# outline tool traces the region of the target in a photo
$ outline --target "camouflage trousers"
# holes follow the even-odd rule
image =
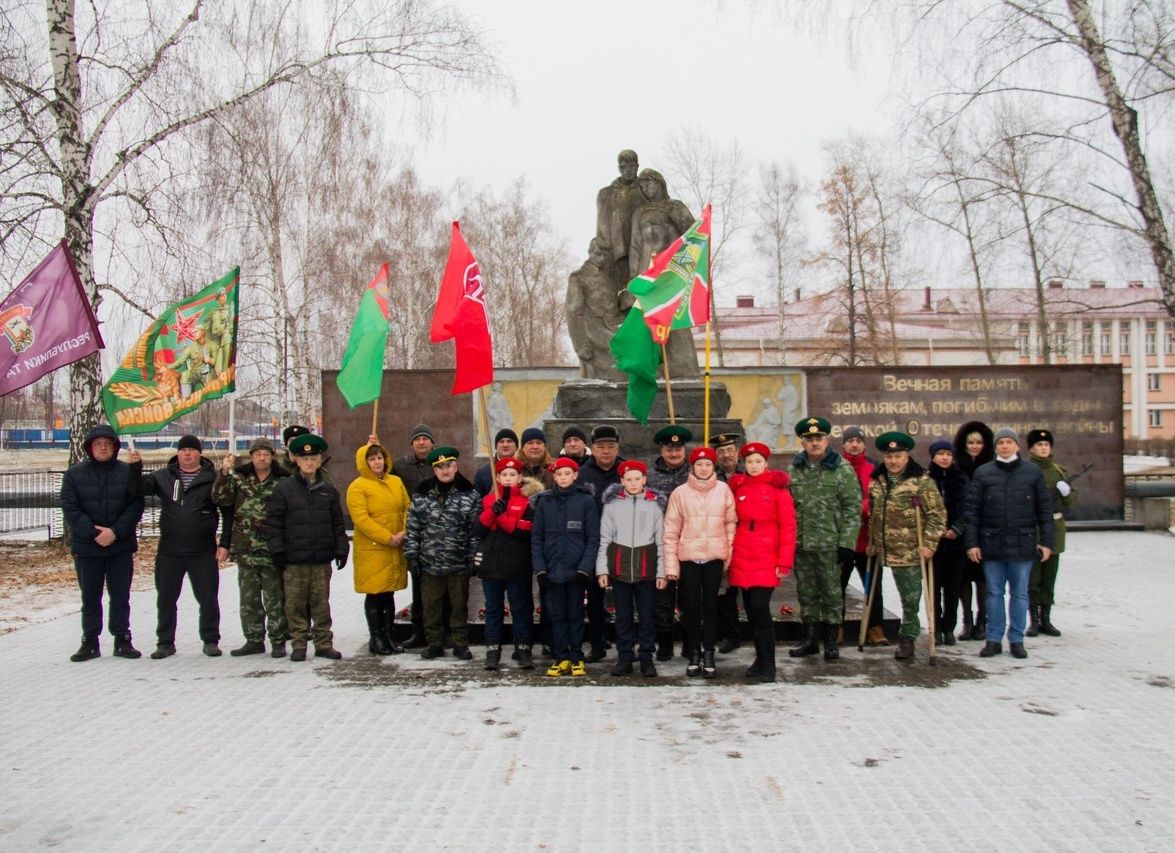
[[[840,570],[836,549],[831,550],[811,551],[796,550],[795,563],[796,587],[803,623],[827,623],[838,624],[842,621],[843,595],[840,583]]]
[[[915,639],[920,635],[920,621],[919,614],[923,589],[920,565],[912,566],[892,566],[891,570],[900,596],[902,607],[902,618],[898,633],[900,637]]]
[[[331,564],[288,564],[283,575],[285,598],[285,611],[293,649],[304,649],[307,645],[312,625],[313,639],[316,650],[333,649],[333,634],[329,600],[331,572]],[[310,624],[307,619],[307,605],[310,612]]]
[[[271,643],[286,642],[289,638],[289,630],[284,608],[284,598],[282,573],[276,570],[267,554],[251,554],[237,557],[241,625],[245,640],[252,642],[260,642],[265,638],[267,629]]]

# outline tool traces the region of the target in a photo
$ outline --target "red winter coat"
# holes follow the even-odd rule
[[[790,477],[783,471],[765,471],[759,475],[735,474],[730,477],[729,484],[734,494],[738,522],[734,539],[729,581],[733,587],[777,587],[779,583],[775,570],[778,566],[787,575],[793,566],[796,541],[796,523],[794,505],[789,487]]]
[[[853,467],[858,478],[862,494],[862,520],[856,545],[854,550],[862,553],[866,551],[869,540],[869,523],[870,509],[869,492],[872,473],[876,467],[876,463],[864,454],[852,455],[842,453],[842,457]]]

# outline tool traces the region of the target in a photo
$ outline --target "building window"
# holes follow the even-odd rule
[[[1030,325],[1027,323],[1019,323],[1018,328],[1018,346],[1020,356],[1025,357],[1031,356],[1030,343]]]
[[[1053,350],[1055,355],[1062,356],[1068,356],[1069,345],[1068,324],[1063,322],[1058,322],[1053,325]]]
[[[1156,338],[1157,334],[1156,325],[1156,321],[1146,321],[1145,328],[1145,355],[1156,355]]]
[[[1130,356],[1130,332],[1128,327],[1119,331],[1119,354],[1122,356]]]
[[[1110,356],[1112,353],[1111,338],[1111,327],[1109,323],[1101,323],[1099,336],[1100,340],[1100,354],[1103,356]]]
[[[1149,391],[1161,391],[1161,375],[1157,373],[1149,373],[1147,376],[1147,387]]]
[[[1169,330],[1165,332],[1164,341],[1164,355],[1175,355],[1175,331]]]
[[[1092,356],[1094,349],[1094,335],[1092,322],[1082,322],[1081,345],[1081,356]]]
[[[1162,427],[1162,411],[1157,409],[1152,409],[1148,411],[1148,425],[1155,428]]]

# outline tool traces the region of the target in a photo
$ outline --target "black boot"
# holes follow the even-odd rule
[[[1048,636],[1057,637],[1061,636],[1061,632],[1051,622],[1051,605],[1045,606],[1042,605],[1040,609],[1040,632]]]
[[[516,648],[514,655],[520,669],[529,670],[534,668],[533,656],[531,646],[520,646]]]
[[[411,612],[411,620],[413,632],[411,636],[404,645],[404,648],[409,649],[423,648],[428,645],[423,624],[423,612],[417,612],[417,608],[414,605]]]
[[[759,677],[763,670],[762,653],[763,655],[762,641],[757,631],[754,636],[755,657],[752,663],[744,672],[744,677],[750,679],[754,679]]]
[[[773,683],[776,679],[775,636],[774,628],[761,631],[757,631],[755,635],[755,645],[757,652],[760,671],[758,677],[760,683]]]
[[[690,652],[689,659],[686,670],[687,677],[696,677],[701,675],[701,654],[696,649]]]
[[[487,647],[485,662],[484,667],[486,670],[495,671],[500,669],[501,647],[497,645]]]
[[[969,639],[977,641],[986,639],[986,619],[982,616],[976,620]]]
[[[129,633],[115,638],[114,648],[113,652],[114,656],[130,659],[136,659],[141,658],[141,652],[133,647],[131,640],[131,636]]]
[[[388,648],[390,654],[401,654],[405,651],[404,647],[397,644],[394,639],[395,617],[394,607],[385,605],[380,607],[380,623],[379,621],[380,634]]]
[[[789,656],[795,658],[805,657],[819,652],[820,623],[812,622],[805,623],[805,638],[789,650]]]
[[[369,652],[374,655],[390,655],[390,650],[382,634],[381,627],[381,609],[379,605],[374,603],[366,603],[365,608],[365,614],[369,632]]]
[[[1029,623],[1024,632],[1025,636],[1032,637],[1037,637],[1041,630],[1039,619],[1040,607],[1034,604],[1029,607],[1028,613]]]
[[[898,642],[898,648],[895,652],[894,657],[897,660],[908,660],[913,659],[915,652],[915,644],[913,639],[899,635]]]
[[[716,669],[715,652],[714,648],[704,651],[702,666],[702,674],[704,678],[710,679],[715,678],[717,674]]]
[[[657,633],[657,640],[656,644],[657,648],[656,656],[656,660],[661,661],[667,661],[672,659],[674,655],[673,649],[672,630],[659,630]]]
[[[968,641],[972,639],[972,633],[974,626],[972,615],[969,609],[964,614],[963,628],[957,636],[958,640]]]
[[[840,626],[832,623],[824,623],[824,636],[825,638],[823,658],[827,661],[839,660],[838,633]]]
[[[80,662],[96,658],[100,656],[99,641],[97,637],[88,637],[84,636],[78,649],[74,654],[70,656],[70,660],[74,662]]]

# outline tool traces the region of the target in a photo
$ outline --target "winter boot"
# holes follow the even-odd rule
[[[390,650],[383,636],[381,628],[381,609],[378,604],[368,603],[365,607],[365,615],[369,632],[369,641],[368,648],[370,654],[383,656],[390,654]]]
[[[278,659],[286,657],[287,653],[286,646],[284,641],[272,641],[271,658]]]
[[[739,648],[741,644],[739,640],[730,638],[727,638],[722,640],[718,648],[718,653],[724,655],[729,655]]]
[[[217,657],[222,655],[222,652],[218,645],[218,643],[214,641],[204,642],[202,646],[202,651],[204,655],[211,657]]]
[[[1029,623],[1024,632],[1025,636],[1032,637],[1038,636],[1041,630],[1039,616],[1041,608],[1037,605],[1033,604],[1029,606],[1028,615]]]
[[[829,623],[824,623],[824,634],[825,638],[823,658],[827,661],[839,660],[838,635],[840,626]]]
[[[1015,659],[1024,659],[1028,657],[1026,649],[1023,643],[1010,643],[1010,652]]]
[[[968,641],[972,639],[972,634],[974,627],[973,618],[970,610],[967,610],[964,615],[962,631],[956,636],[958,640]]]
[[[239,648],[230,650],[230,656],[237,657],[264,653],[265,649],[264,641],[257,641],[248,640]]]
[[[815,622],[804,623],[805,629],[805,638],[796,645],[791,648],[788,653],[790,657],[797,658],[804,657],[815,654],[819,651],[819,640],[821,625]]]
[[[744,677],[748,679],[755,679],[759,677],[763,670],[763,642],[758,632],[756,632],[754,638],[755,656],[750,666],[744,672]]]
[[[534,668],[533,654],[532,649],[528,646],[520,646],[516,648],[514,655],[520,669],[529,670]]]
[[[1002,648],[1001,643],[992,641],[986,641],[983,648],[979,652],[979,657],[991,657],[1002,653]]]
[[[610,672],[611,675],[619,677],[629,675],[633,673],[633,663],[631,660],[621,659],[613,666]]]
[[[155,651],[151,653],[150,658],[157,660],[163,659],[176,654],[176,648],[174,643],[159,642]]]
[[[899,635],[898,642],[898,648],[895,652],[894,657],[897,660],[909,660],[914,658],[914,639]]]
[[[986,621],[984,616],[976,620],[969,639],[975,641],[986,639]]]
[[[654,663],[652,660],[642,660],[640,663],[640,671],[642,676],[646,678],[652,678],[657,677],[658,673]]]
[[[716,669],[715,652],[712,648],[704,652],[702,666],[702,677],[709,679],[716,678],[717,674]]]
[[[337,660],[342,659],[342,654],[332,647],[322,648],[315,646],[315,657]]]
[[[306,661],[307,655],[305,647],[294,647],[291,651],[289,658],[291,662],[302,662]]]
[[[453,644],[453,656],[460,660],[471,660],[473,656],[467,645],[457,644]]]
[[[500,669],[501,647],[497,645],[487,647],[484,668],[489,671],[495,671]]]
[[[395,624],[395,614],[393,606],[388,605],[380,608],[380,615],[379,627],[381,636],[386,644],[390,654],[404,654],[405,648],[396,643],[394,638]]]
[[[756,632],[755,643],[758,656],[759,669],[758,678],[761,683],[773,683],[776,679],[775,638],[775,634],[773,628]]]
[[[445,653],[443,646],[439,645],[428,645],[420,655],[421,658],[427,660],[443,657]]]
[[[130,659],[137,659],[142,657],[141,652],[133,647],[129,633],[115,638],[114,648],[113,652],[114,656]]]
[[[1051,605],[1046,606],[1042,605],[1040,609],[1040,632],[1048,636],[1057,637],[1061,636],[1061,632],[1051,623]]]
[[[412,635],[404,645],[405,649],[412,649],[423,648],[428,645],[424,629],[422,608],[419,612],[414,606],[411,610],[411,620],[413,631]]]
[[[606,650],[603,641],[591,644],[591,649],[585,658],[585,663],[593,663],[603,660],[606,656]]]
[[[689,661],[687,665],[686,672],[687,677],[697,677],[701,675],[701,655],[696,649],[690,652]]]
[[[83,636],[79,649],[69,658],[74,662],[80,662],[96,658],[100,656],[99,641],[97,637],[87,637]]]
[[[673,647],[672,630],[661,630],[656,633],[657,643],[656,661],[667,661],[672,659],[674,655]]]
[[[870,646],[887,646],[891,643],[886,636],[883,629],[880,625],[874,625],[868,629],[866,637],[866,643]]]

